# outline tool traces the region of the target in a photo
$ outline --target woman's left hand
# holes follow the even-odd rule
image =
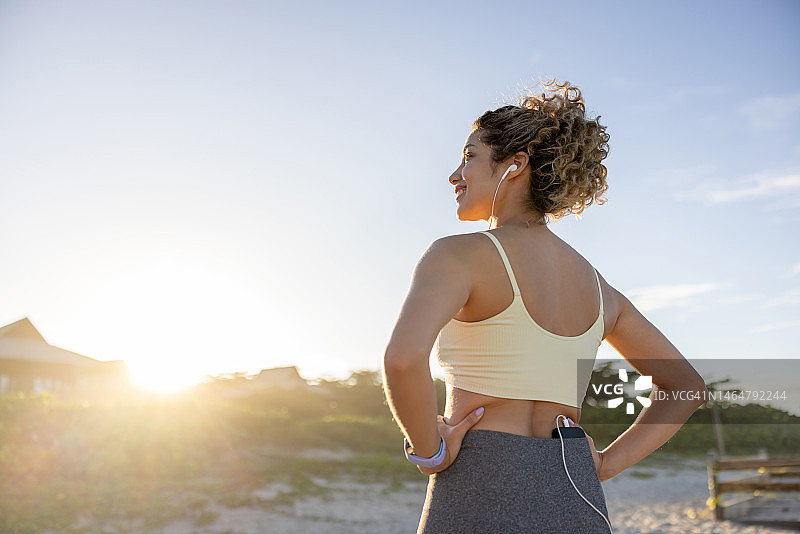
[[[601,451],[597,451],[592,439],[584,429],[584,432],[588,441],[590,449],[594,462],[598,477],[602,482],[600,476],[603,458]],[[582,429],[577,423],[572,426],[577,426]]]

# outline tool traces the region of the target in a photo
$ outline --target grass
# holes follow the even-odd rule
[[[405,480],[425,478],[396,452],[403,437],[382,401],[383,392],[378,384],[353,384],[325,383],[318,386],[318,393],[274,391],[235,400],[200,388],[190,394],[173,397],[134,396],[91,402],[55,398],[51,395],[4,397],[0,402],[0,532],[30,533],[49,532],[71,533],[153,531],[175,520],[189,520],[197,527],[214,524],[219,515],[214,506],[277,508],[309,495],[324,495],[331,490],[319,480],[347,479],[384,483],[388,488]],[[255,498],[252,491],[273,482],[283,482],[287,488],[270,499]],[[315,449],[349,451],[339,459],[315,458]],[[370,396],[375,402],[361,409],[363,396]]]
[[[215,524],[221,507],[252,507],[276,511],[304,496],[327,496],[332,490],[328,481],[378,483],[385,493],[402,487],[405,482],[428,479],[404,459],[399,447],[403,436],[391,416],[375,374],[359,373],[344,382],[323,382],[310,390],[274,390],[239,398],[226,396],[223,383],[171,398],[135,395],[92,402],[57,398],[51,395],[8,396],[0,400],[0,531],[27,534],[54,532],[70,534],[153,532],[176,520],[187,520],[199,528]],[[751,454],[766,446],[772,454],[797,454],[800,425],[775,423],[771,425],[725,425],[724,430],[731,454]],[[685,456],[705,460],[706,451],[714,447],[714,436],[707,424],[687,424],[648,461]],[[610,412],[586,407],[580,421],[600,449],[610,442],[630,424],[613,419]],[[280,490],[267,497],[254,492],[274,482]],[[444,397],[443,384],[437,382],[440,402]],[[707,416],[698,409],[698,421]]]

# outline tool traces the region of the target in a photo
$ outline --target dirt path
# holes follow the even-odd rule
[[[333,482],[317,479],[316,483],[330,487],[333,491],[327,496],[305,497],[272,510],[244,507],[229,509],[217,506],[210,509],[219,516],[214,521],[202,526],[189,522],[175,522],[159,530],[163,534],[253,534],[257,533],[352,534],[413,534],[416,529],[425,495],[425,479],[389,489],[384,485],[337,481]],[[615,534],[671,533],[678,534],[786,534],[786,530],[740,525],[729,521],[715,522],[709,513],[699,518],[697,512],[702,512],[708,494],[705,463],[697,461],[686,461],[670,465],[637,465],[603,484]],[[279,486],[263,487],[257,496],[267,499],[283,489]]]

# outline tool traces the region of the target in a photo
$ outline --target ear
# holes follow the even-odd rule
[[[515,164],[517,165],[517,170],[509,174],[509,177],[524,176],[528,173],[527,169],[529,166],[529,160],[528,155],[525,151],[520,151],[511,156],[508,161],[508,165]]]

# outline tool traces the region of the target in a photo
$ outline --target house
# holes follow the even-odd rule
[[[207,391],[214,391],[224,397],[243,397],[270,391],[304,391],[312,393],[319,393],[318,388],[313,387],[304,379],[300,375],[295,366],[262,369],[257,375],[250,377],[238,373],[231,377],[210,377],[210,380],[199,387]]]
[[[122,360],[104,362],[83,355],[50,345],[27,317],[0,328],[0,395],[11,393],[40,394],[47,391],[66,396],[86,395],[115,391],[130,384],[127,366]]]
[[[249,384],[251,390],[257,390],[267,388],[296,389],[310,389],[309,385],[300,375],[295,366],[262,369],[259,374],[252,378]]]

